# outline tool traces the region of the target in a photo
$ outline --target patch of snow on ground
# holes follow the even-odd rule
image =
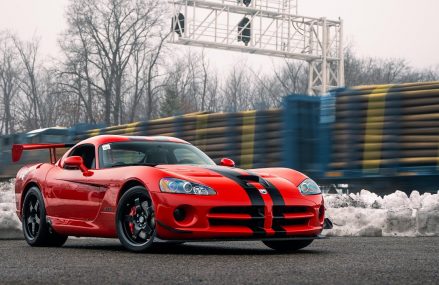
[[[408,197],[406,193],[399,191],[382,197],[363,189],[360,193],[345,195],[325,195],[325,201],[327,209],[327,217],[331,219],[335,228],[324,232],[330,236],[439,236],[439,194],[426,193],[421,195],[418,191],[413,191]]]
[[[15,212],[15,202],[14,181],[12,180],[8,182],[1,182],[0,185],[0,238],[6,239],[11,238],[22,238],[21,228],[21,224]]]
[[[413,191],[408,197],[406,193],[400,191],[381,197],[363,189],[360,193],[354,194],[335,195],[331,194],[325,195],[325,201],[327,217],[331,219],[334,225],[333,230],[325,230],[324,233],[330,236],[439,236],[439,194],[433,194],[427,193],[420,195],[418,191]],[[22,238],[21,225],[19,220],[15,213],[15,204],[14,181],[0,183],[0,238]]]

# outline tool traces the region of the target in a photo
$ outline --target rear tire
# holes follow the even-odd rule
[[[44,201],[39,189],[36,187],[31,187],[24,199],[22,210],[22,227],[24,236],[27,243],[32,246],[46,246],[61,247],[66,241],[69,236],[60,235],[54,232],[50,227],[46,220],[46,213]]]
[[[144,252],[152,248],[156,234],[155,219],[154,206],[147,189],[141,186],[135,186],[123,194],[117,206],[116,219],[116,226],[118,238],[124,247],[129,250],[135,252]]]
[[[50,238],[48,243],[47,246],[54,247],[59,247],[63,246],[66,242],[68,238],[68,236],[60,235],[53,232],[50,234]]]
[[[263,241],[264,244],[269,247],[277,251],[288,252],[292,252],[297,251],[306,247],[310,245],[313,241],[314,240],[289,240],[291,241],[285,240],[287,241]]]

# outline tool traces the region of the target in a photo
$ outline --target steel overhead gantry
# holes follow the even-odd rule
[[[174,32],[170,39],[172,43],[265,55],[306,61],[309,63],[308,94],[313,95],[324,94],[331,88],[344,86],[343,37],[343,22],[325,19],[301,16],[297,14],[297,0],[168,0],[173,10],[172,28]]]

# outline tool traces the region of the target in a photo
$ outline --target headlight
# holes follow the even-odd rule
[[[164,178],[160,180],[160,191],[168,193],[184,194],[201,195],[214,195],[217,193],[213,189],[207,186],[191,182],[184,180],[173,178]]]
[[[319,187],[312,179],[308,178],[302,182],[298,187],[300,191],[303,195],[313,195],[320,194],[322,193]]]

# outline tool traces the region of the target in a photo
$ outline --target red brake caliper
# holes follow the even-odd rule
[[[132,217],[133,221],[136,215],[136,208],[137,207],[133,206],[129,214]],[[134,223],[132,220],[129,224],[129,226],[132,236],[134,233]]]

